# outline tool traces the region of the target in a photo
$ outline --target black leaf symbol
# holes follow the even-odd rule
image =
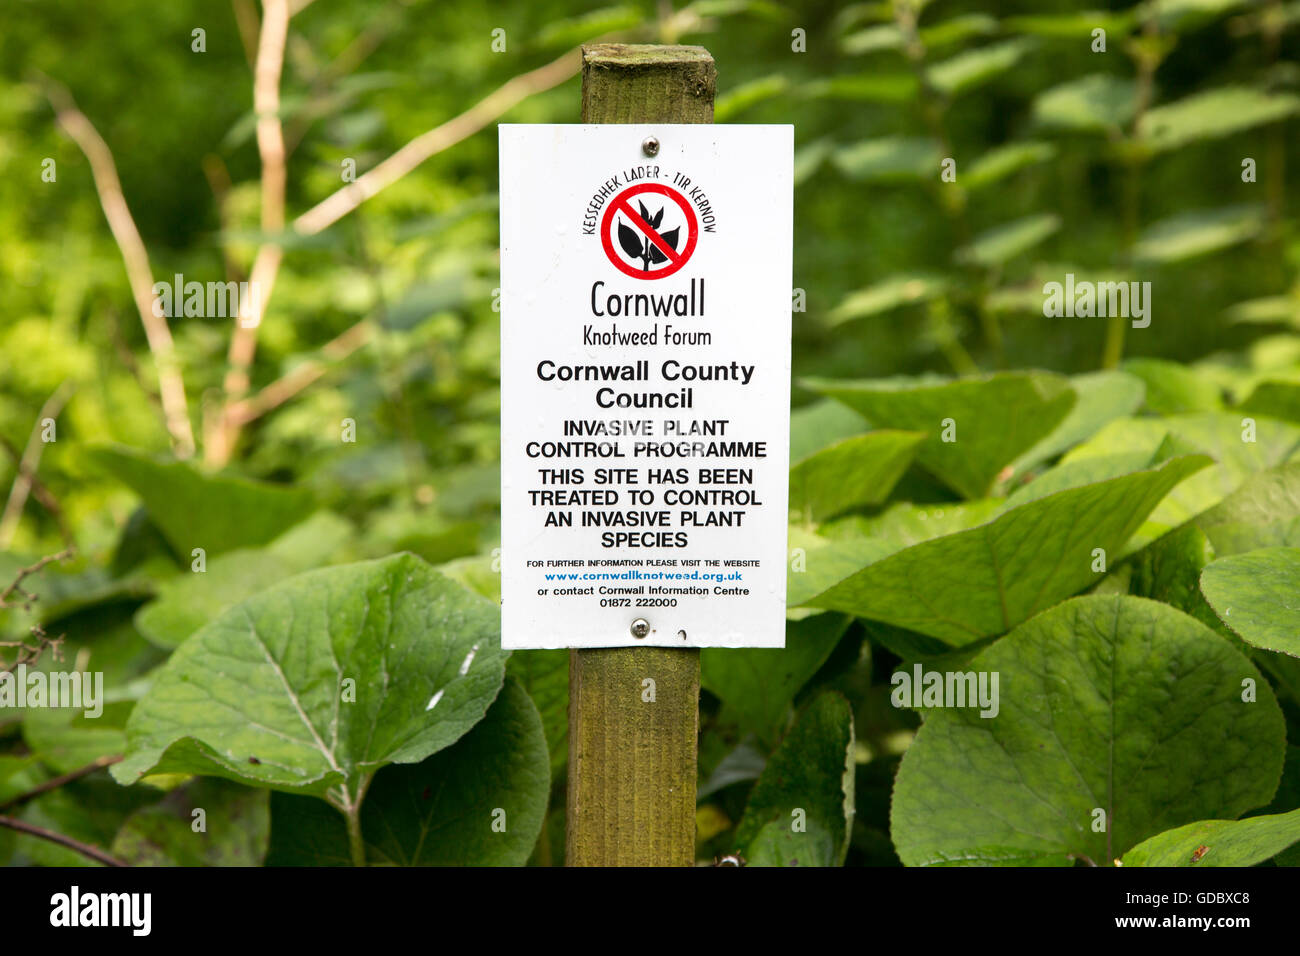
[[[638,232],[620,221],[618,225],[618,232],[619,242],[624,252],[629,256],[635,259],[640,259],[644,258],[640,236]]]
[[[660,235],[664,242],[676,250],[678,240],[679,228],[675,228]],[[649,250],[649,258],[651,262],[660,263],[667,261],[667,258],[661,250],[652,243]]]
[[[640,216],[644,220],[650,223],[651,217],[647,209],[642,202],[638,200],[638,205]]]
[[[650,222],[651,227],[657,229],[662,221],[664,213],[664,208],[661,208],[655,216]]]

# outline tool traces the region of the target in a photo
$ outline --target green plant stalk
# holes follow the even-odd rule
[[[1126,267],[1132,266],[1132,251],[1136,243],[1140,200],[1141,173],[1144,159],[1138,155],[1128,157],[1124,180],[1123,215],[1121,259]],[[1136,102],[1129,135],[1129,142],[1136,142],[1142,119],[1150,105],[1153,95],[1154,76],[1163,58],[1163,54],[1144,49],[1140,46],[1132,46],[1129,51],[1136,65]],[[1123,316],[1113,315],[1108,317],[1101,365],[1105,369],[1116,369],[1123,356],[1126,322]],[[1158,35],[1158,24],[1153,15],[1143,24],[1143,37],[1149,40]]]
[[[367,865],[364,842],[362,835],[360,823],[360,806],[356,805],[345,813],[347,828],[349,848],[353,866],[363,867]]]
[[[903,47],[908,63],[918,82],[915,106],[944,156],[954,155],[944,120],[949,103],[945,96],[930,85],[925,69],[926,49],[920,38],[917,23],[918,8],[910,4],[895,2],[892,6],[894,21],[903,37]],[[940,207],[953,228],[958,246],[964,245],[969,239],[971,230],[966,214],[966,197],[960,185],[939,183],[936,188]],[[976,308],[982,334],[999,368],[1005,365],[1002,335],[998,318],[985,309],[986,290],[982,286],[977,292]],[[956,350],[940,345],[949,362],[959,374],[976,374],[978,367],[965,348],[956,343],[954,333],[952,343]],[[945,296],[950,308],[954,305],[950,296]],[[956,192],[943,192],[947,188]]]
[[[367,865],[364,840],[361,828],[360,816],[363,799],[370,782],[374,778],[372,773],[359,781],[355,796],[349,795],[346,782],[337,791],[327,794],[326,801],[339,810],[345,819],[351,860],[353,866],[363,867]]]

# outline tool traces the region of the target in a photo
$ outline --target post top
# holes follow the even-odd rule
[[[584,67],[598,67],[616,69],[640,67],[662,67],[713,64],[713,57],[703,46],[606,43],[586,45],[582,46],[582,60]]]

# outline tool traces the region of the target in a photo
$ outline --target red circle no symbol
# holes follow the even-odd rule
[[[687,263],[695,249],[698,238],[698,224],[694,211],[686,198],[674,188],[662,184],[646,183],[628,188],[614,198],[605,211],[601,225],[602,244],[609,261],[623,273],[637,279],[650,280],[662,278],[676,273]],[[660,196],[672,201],[673,207],[664,203],[657,212],[647,209],[644,201],[638,200],[635,206],[628,201],[649,194]],[[664,212],[674,207],[680,211],[681,222],[669,229],[662,229]],[[642,208],[650,212],[649,221],[641,213]],[[686,234],[683,242],[681,233],[684,229]],[[640,261],[640,268],[632,262]]]

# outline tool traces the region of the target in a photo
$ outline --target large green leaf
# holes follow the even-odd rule
[[[838,441],[866,431],[869,426],[859,415],[839,402],[829,399],[822,399],[813,403],[791,411],[790,420],[790,462],[797,462]]]
[[[818,696],[803,712],[772,755],[751,792],[734,840],[751,866],[841,866],[847,853],[854,811],[854,736],[852,711],[847,701],[837,693],[827,692]]]
[[[1214,383],[1198,375],[1195,370],[1169,360],[1150,358],[1127,359],[1123,364],[1124,371],[1139,378],[1145,385],[1145,404],[1150,411],[1163,415],[1221,410],[1223,406],[1222,396]]]
[[[1005,499],[1004,508],[1010,510],[1061,491],[1116,478],[1149,467],[1155,463],[1152,455],[1144,452],[1092,457],[1060,464],[1046,471],[1020,486]]]
[[[762,648],[706,648],[701,651],[701,685],[721,699],[744,730],[751,730],[768,740],[782,726],[789,706],[799,691],[824,663],[848,628],[849,619],[843,615],[823,613],[797,621],[786,622],[786,647],[780,649]]]
[[[264,545],[309,515],[314,508],[313,495],[307,490],[265,483],[228,475],[206,475],[189,463],[165,459],[121,446],[92,447],[88,453],[96,464],[136,492],[153,519],[177,553],[188,561],[193,549],[202,547],[208,556],[236,548]]]
[[[883,429],[842,440],[794,464],[789,473],[789,507],[792,514],[808,521],[818,521],[855,507],[877,504],[885,500],[912,460],[917,447],[925,438],[923,433]]]
[[[1288,459],[1300,446],[1300,428],[1278,421],[1262,418],[1250,425],[1239,413],[1207,412],[1155,418],[1123,418],[1111,422],[1089,440],[1071,450],[1062,460],[1068,462],[1091,456],[1148,451],[1155,453],[1163,443],[1211,455],[1217,464],[1192,477],[1175,489],[1152,515],[1153,530],[1167,531],[1212,508],[1240,487],[1253,473],[1275,466]]]
[[[1015,470],[1019,471],[1057,455],[1090,437],[1106,424],[1118,418],[1133,414],[1142,404],[1144,392],[1143,382],[1132,375],[1117,371],[1099,371],[1070,377],[1070,384],[1077,396],[1077,400],[1066,416],[1050,433],[1021,455],[1012,463]]]
[[[814,611],[799,606],[864,566],[897,550],[900,545],[880,539],[851,536],[832,540],[813,533],[799,526],[789,528],[789,544],[792,554],[791,566],[787,578],[787,603],[790,618],[809,617]]]
[[[1249,396],[1240,406],[1241,411],[1251,414],[1264,415],[1284,420],[1293,423],[1300,424],[1300,382],[1264,381],[1258,384]]]
[[[1033,618],[977,656],[969,666],[973,672],[1000,675],[998,716],[984,719],[977,708],[933,708],[903,759],[894,793],[891,833],[904,864],[1064,865],[1077,858],[1105,866],[1154,834],[1206,817],[1233,817],[1270,801],[1283,768],[1284,722],[1271,690],[1246,657],[1199,622],[1161,603],[1128,596],[1090,596],[1067,601]],[[1255,680],[1259,699],[1242,701],[1242,681]]]
[[[1300,657],[1300,547],[1275,547],[1256,550],[1219,559],[1206,566],[1201,575],[1201,590],[1222,621],[1248,643],[1258,647]]]
[[[1217,556],[1222,557],[1271,546],[1300,547],[1300,461],[1285,463],[1249,476],[1238,489],[1196,519],[1196,524],[1213,544]]]
[[[923,542],[877,561],[806,602],[811,606],[838,610],[934,636],[956,646],[1006,632],[1029,617],[1098,581],[1096,548],[1115,556],[1157,503],[1183,478],[1208,463],[1203,456],[1184,456],[1169,461],[1153,469],[1062,491],[1007,511],[993,521],[969,530]]]
[[[1002,469],[1050,433],[1063,420],[1074,405],[1075,397],[1067,379],[1046,373],[1007,373],[956,381],[906,380],[852,381],[810,380],[806,386],[845,403],[877,427],[925,432],[929,437],[918,447],[917,461],[967,499],[986,497]],[[955,441],[944,441],[944,422],[950,418],[954,424]]]
[[[993,519],[1003,507],[1003,499],[990,498],[966,502],[948,502],[930,505],[899,502],[871,517],[856,515],[823,526],[820,530],[823,535],[834,540],[844,537],[865,536],[889,544],[892,550],[898,550],[930,539],[975,527]]]
[[[1160,601],[1186,613],[1215,630],[1223,628],[1213,610],[1205,600],[1200,589],[1200,577],[1203,568],[1215,558],[1214,549],[1203,532],[1192,523],[1164,535],[1131,557],[1130,594]]]
[[[399,554],[384,559],[305,572],[236,605],[188,639],[162,668],[127,722],[127,758],[112,768],[116,779],[131,784],[147,773],[183,772],[220,776],[254,785],[324,795],[352,805],[374,771],[389,763],[414,763],[451,744],[482,718],[503,681],[505,660],[499,645],[499,618],[496,606],[441,576],[414,555]]]
[[[485,717],[458,742],[417,764],[388,766],[376,775],[361,811],[361,828],[369,864],[412,866],[521,866],[527,859],[541,831],[549,794],[548,754],[541,720],[527,693],[509,679]],[[351,862],[344,818],[315,800],[274,792],[271,797],[272,837],[266,865],[348,866]]]
[[[348,537],[350,526],[342,519],[327,512],[321,512],[286,532],[264,548],[241,548],[207,559],[204,572],[184,572],[160,583],[156,600],[143,607],[135,616],[135,623],[141,634],[160,647],[173,648],[230,606],[281,580],[328,561]]]
[[[567,649],[527,649],[513,651],[507,663],[506,673],[527,692],[540,714],[550,755],[550,766],[553,774],[559,774],[566,764],[568,757],[569,653]]]
[[[1277,855],[1300,840],[1300,809],[1283,814],[1250,817],[1242,820],[1203,820],[1170,830],[1145,840],[1125,853],[1122,861],[1124,866],[1163,867],[1245,867],[1254,866]]]
[[[112,841],[111,852],[115,857],[136,866],[260,866],[267,851],[270,824],[267,792],[212,778],[199,778],[172,791],[158,803],[138,810],[127,819]]]

